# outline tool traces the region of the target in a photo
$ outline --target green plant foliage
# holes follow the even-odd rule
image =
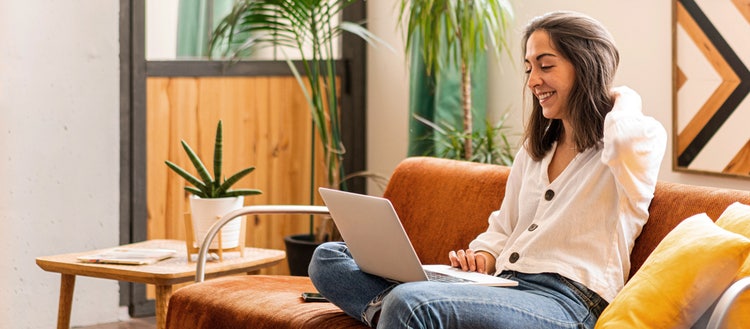
[[[290,47],[298,50],[302,57],[301,62],[307,82],[301,76],[294,62],[289,59],[281,48],[281,52],[304,94],[310,109],[314,125],[323,147],[323,158],[326,170],[325,186],[347,190],[343,161],[346,151],[342,139],[340,112],[340,101],[337,94],[336,69],[333,46],[340,34],[347,32],[354,34],[372,45],[377,44],[387,45],[358,23],[340,21],[340,14],[348,5],[360,0],[240,0],[235,2],[231,12],[220,21],[212,33],[208,54],[214,54],[216,50],[223,50],[223,56],[238,60],[261,48],[267,47]],[[311,180],[310,189],[310,203],[314,202],[315,184]],[[310,223],[310,235],[314,234],[313,222],[311,218]],[[312,151],[311,168],[315,162],[315,150]],[[336,231],[329,236],[337,236]]]
[[[333,44],[342,32],[352,33],[371,43],[383,43],[361,25],[339,20],[339,15],[345,7],[357,0],[243,0],[235,3],[231,13],[221,20],[214,31],[209,45],[210,53],[214,53],[214,49],[224,49],[224,56],[238,59],[264,47],[290,47],[299,50],[302,56],[301,61],[309,86],[302,78],[293,62],[287,58],[287,62],[306,98],[312,114],[314,124],[324,148],[324,160],[327,170],[327,186],[335,188],[344,188],[342,179],[344,175],[343,160],[346,151],[342,141],[339,100],[337,95],[335,58],[333,52]]]
[[[428,72],[440,70],[444,64],[440,59],[440,55],[446,48],[455,51],[450,54],[456,61],[464,63],[470,68],[480,52],[491,50],[499,59],[502,49],[508,49],[505,34],[513,15],[511,4],[506,0],[480,0],[466,1],[444,0],[401,0],[399,21],[406,21],[407,44],[405,49],[410,50],[418,32],[422,39],[421,48]],[[452,47],[455,43],[459,47]]]
[[[218,121],[214,146],[214,155],[213,159],[214,175],[212,176],[201,160],[197,155],[183,139],[181,142],[182,146],[200,178],[196,177],[181,167],[170,161],[165,161],[167,166],[193,186],[185,186],[186,191],[201,198],[218,198],[242,196],[257,195],[263,192],[257,189],[229,189],[236,183],[245,176],[254,171],[255,167],[250,167],[243,169],[226,179],[222,178],[223,139],[222,132],[222,122]]]
[[[405,50],[408,55],[417,39],[421,37],[420,48],[428,74],[437,73],[446,63],[441,62],[446,58],[451,59],[460,64],[462,86],[461,86],[463,122],[463,131],[472,136],[471,99],[471,74],[470,69],[478,58],[479,54],[489,50],[493,51],[498,58],[503,49],[507,50],[506,31],[513,16],[512,8],[508,0],[400,0],[399,22],[406,22],[406,33],[407,41]],[[469,139],[465,137],[464,155],[467,160],[473,158],[473,146]],[[448,56],[441,56],[444,51],[449,51]]]
[[[424,154],[452,159],[511,166],[514,160],[514,151],[507,137],[506,131],[510,128],[505,125],[508,115],[506,112],[494,126],[489,120],[485,120],[486,127],[485,131],[475,131],[468,133],[445,122],[435,123],[417,115],[414,116],[417,120],[430,127],[434,130],[435,134],[429,134],[423,138],[436,139],[437,147],[436,146],[437,154]],[[467,141],[471,143],[474,151],[467,160],[464,147]]]

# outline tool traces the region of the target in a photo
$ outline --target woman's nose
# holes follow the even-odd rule
[[[535,87],[540,85],[541,83],[541,79],[536,71],[532,69],[528,75],[527,85],[528,87],[533,89]]]

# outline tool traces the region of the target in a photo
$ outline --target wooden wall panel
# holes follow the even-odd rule
[[[168,159],[193,172],[192,167],[179,142],[183,138],[197,153],[212,172],[213,145],[217,121],[221,119],[223,123],[224,145],[224,173],[228,176],[247,166],[255,166],[256,170],[241,180],[237,187],[258,188],[264,191],[263,195],[246,197],[245,204],[309,204],[310,194],[311,123],[309,108],[294,77],[150,77],[147,82],[147,178],[148,238],[185,239],[183,214],[189,211],[188,195],[183,189],[185,181],[166,167],[164,161]],[[284,249],[283,237],[290,234],[307,233],[309,224],[307,215],[267,215],[248,219],[248,245],[266,248]],[[288,267],[284,263],[273,268],[262,270],[266,274],[288,274]],[[316,170],[316,181],[323,182],[324,172],[319,164]]]

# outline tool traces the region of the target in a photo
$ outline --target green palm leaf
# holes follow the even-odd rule
[[[245,55],[262,47],[273,46],[291,47],[300,50],[304,72],[300,74],[291,60],[284,54],[290,68],[304,94],[312,114],[313,122],[321,142],[324,146],[323,156],[326,163],[328,186],[337,186],[339,178],[343,172],[342,161],[345,151],[342,143],[339,102],[337,93],[335,61],[333,51],[334,38],[344,32],[351,32],[371,44],[383,42],[359,24],[339,21],[338,17],[343,10],[356,0],[243,0],[236,3],[231,13],[222,19],[212,34],[210,49],[213,54],[216,47],[226,44],[229,48],[225,54],[234,58]]]
[[[501,51],[508,48],[505,39],[505,32],[512,14],[510,3],[506,0],[474,0],[470,1],[454,0],[400,0],[400,8],[399,21],[406,19],[406,33],[407,37],[406,52],[411,52],[416,40],[421,40],[421,52],[427,73],[440,77],[439,72],[446,63],[454,62],[460,63],[462,87],[462,109],[464,121],[463,132],[472,135],[471,108],[471,70],[480,54],[490,49],[499,57]],[[465,146],[465,159],[472,159],[473,146],[467,138]]]
[[[454,45],[458,46],[457,60],[470,66],[476,59],[478,54],[486,50],[491,50],[499,57],[502,51],[507,50],[506,31],[513,16],[512,8],[508,0],[481,0],[467,1],[445,0],[401,0],[400,5],[399,21],[406,19],[406,31],[407,38],[406,51],[410,52],[418,33],[422,37],[421,51],[429,73],[436,73],[429,70],[439,71],[445,63],[440,60],[440,54],[446,49],[454,49]]]
[[[241,0],[236,2],[231,13],[222,20],[212,34],[209,54],[215,54],[218,47],[226,46],[224,55],[236,60],[263,47],[287,47],[299,50],[301,58],[302,74],[283,49],[279,48],[303,93],[311,113],[313,124],[323,148],[323,159],[326,169],[326,184],[330,187],[345,189],[343,160],[346,150],[342,141],[336,69],[333,44],[341,33],[349,32],[362,38],[370,44],[382,41],[358,24],[340,21],[338,15],[355,0]],[[311,204],[313,201],[315,179],[313,174],[310,186]],[[317,156],[314,146],[310,164],[313,168]],[[235,190],[226,193],[239,193]],[[312,235],[312,218],[310,223]]]

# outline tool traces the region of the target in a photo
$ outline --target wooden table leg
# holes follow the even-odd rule
[[[61,274],[61,279],[58,314],[57,325],[57,329],[70,329],[70,322],[75,281],[75,275],[65,274]]]
[[[172,285],[156,285],[156,319],[157,329],[166,329],[166,318],[168,307],[169,298],[171,297],[173,288]]]

